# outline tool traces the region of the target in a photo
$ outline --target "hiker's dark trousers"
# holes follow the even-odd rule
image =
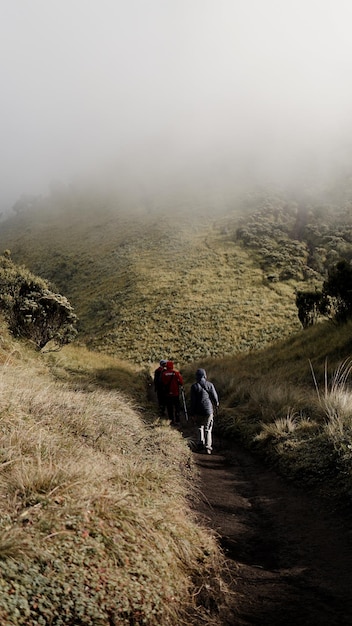
[[[157,396],[158,404],[161,415],[163,415],[165,411],[166,402],[164,390],[160,389],[157,389]]]
[[[166,405],[168,417],[171,421],[172,422],[176,422],[176,423],[180,421],[180,405],[179,396],[167,396],[166,401]]]

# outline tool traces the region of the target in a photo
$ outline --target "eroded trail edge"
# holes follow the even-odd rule
[[[198,504],[201,520],[219,534],[219,541],[225,553],[227,567],[223,577],[228,580],[232,592],[229,601],[232,615],[220,616],[219,624],[269,626],[297,625],[342,626],[352,625],[352,533],[351,520],[328,510],[326,504],[311,494],[307,494],[287,483],[250,454],[239,447],[232,447],[230,455],[228,450],[208,456],[194,453],[194,458],[200,473],[201,500]]]

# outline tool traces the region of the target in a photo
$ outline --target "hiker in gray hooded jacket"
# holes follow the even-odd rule
[[[217,393],[213,383],[207,380],[206,371],[201,368],[196,371],[196,381],[191,387],[191,395],[190,416],[196,421],[198,428],[198,437],[197,446],[198,450],[205,450],[207,454],[211,454],[212,450],[212,435],[214,408],[219,407],[219,402]]]

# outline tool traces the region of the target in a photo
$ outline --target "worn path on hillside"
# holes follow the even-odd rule
[[[211,456],[194,453],[194,459],[199,470],[202,496],[198,506],[200,519],[217,532],[226,557],[227,569],[224,573],[233,592],[229,597],[230,613],[219,616],[219,626],[283,626],[289,624],[293,626],[352,626],[352,529],[351,520],[346,519],[327,509],[323,502],[287,484],[274,472],[262,465],[260,461],[238,446],[224,451],[219,443]]]

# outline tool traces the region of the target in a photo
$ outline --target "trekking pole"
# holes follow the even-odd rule
[[[188,421],[188,416],[186,404],[184,389],[185,388],[181,387],[181,393],[183,404],[185,416],[187,423]]]

